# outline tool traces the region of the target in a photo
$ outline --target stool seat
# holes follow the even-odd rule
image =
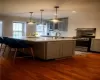
[[[0,37],[0,43],[4,43],[3,39]]]

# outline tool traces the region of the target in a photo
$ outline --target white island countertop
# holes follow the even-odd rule
[[[94,38],[92,39],[99,40],[100,40],[100,38]]]
[[[56,41],[69,40],[74,40],[76,39],[68,38],[56,38],[58,39],[53,38],[43,37],[11,37],[11,38],[24,40],[35,42],[45,42]]]

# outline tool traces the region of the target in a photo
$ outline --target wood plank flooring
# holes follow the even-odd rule
[[[1,78],[0,80],[100,80],[100,54],[98,54],[92,53],[94,54],[89,54],[81,56],[73,56],[75,57],[60,60],[44,61],[28,59],[17,59],[15,64],[14,64],[9,60],[7,60],[1,57],[0,60],[0,72]]]

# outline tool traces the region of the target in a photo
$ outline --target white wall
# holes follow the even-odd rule
[[[64,32],[66,31],[60,31],[62,35],[62,36],[71,37],[76,36],[76,29],[79,28],[96,28],[96,38],[100,38],[100,12],[95,11],[97,12],[91,12],[87,11],[89,12],[81,11],[79,12],[73,13],[72,12],[70,16],[68,16],[68,31]],[[53,36],[55,34],[54,32]]]
[[[68,36],[67,31],[60,31],[58,32],[62,34],[59,36],[66,37]],[[55,36],[55,35],[57,31],[55,30],[56,31],[51,31],[49,32],[51,36]]]
[[[61,31],[62,35],[62,36],[71,37],[76,36],[76,30],[74,29],[81,28],[96,28],[96,38],[100,38],[100,12],[93,12],[95,13],[91,12],[93,13],[89,12],[78,12],[75,14],[73,14],[69,16],[68,25],[68,31],[66,32]],[[25,18],[17,17],[14,17],[0,16],[0,20],[3,20],[4,24],[3,25],[3,35],[6,36],[12,36],[12,22],[15,21],[21,21],[25,22],[29,19]],[[27,31],[26,32],[27,34],[32,33],[36,31],[35,24],[34,26],[32,25],[27,25],[26,28]]]
[[[69,16],[68,27],[68,34],[67,32],[68,37],[71,37],[76,36],[76,29],[79,28],[96,28],[96,38],[100,38],[100,13],[98,12],[93,12],[95,13],[91,12],[93,13],[89,12],[78,12],[80,13],[72,14],[73,15]]]
[[[28,18],[15,17],[9,16],[0,16],[0,18],[3,22],[3,36],[12,36],[12,30],[13,32],[12,28],[13,30],[12,25],[13,21],[27,22]],[[35,32],[35,26],[33,25],[27,25],[26,23],[26,34],[27,36],[30,32],[31,33]]]

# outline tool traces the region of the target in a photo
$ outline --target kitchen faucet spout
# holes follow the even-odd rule
[[[61,33],[60,32],[56,32],[55,36],[55,40],[56,39],[61,36]]]

